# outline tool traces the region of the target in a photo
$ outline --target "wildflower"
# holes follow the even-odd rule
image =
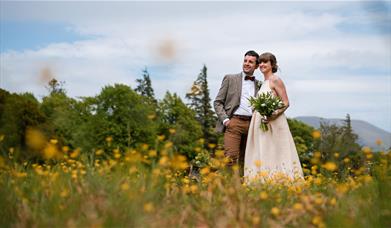
[[[295,203],[293,206],[293,209],[298,210],[303,210],[304,208],[303,204],[299,203]]]
[[[209,143],[208,146],[210,149],[214,149],[216,146],[217,145],[213,143]]]
[[[99,149],[95,151],[95,155],[97,155],[98,156],[103,154],[103,150],[101,149]]]
[[[254,163],[255,166],[259,168],[261,165],[261,161],[259,160],[255,160]]]
[[[155,150],[149,150],[148,155],[151,157],[156,157],[157,155],[157,151]]]
[[[253,216],[252,219],[252,224],[254,225],[258,225],[260,223],[261,219],[259,216]]]
[[[317,215],[312,219],[312,223],[315,225],[320,226],[322,223],[323,225],[322,217],[318,215]]]
[[[337,151],[335,154],[334,152],[334,157],[337,158],[339,157],[339,153]]]
[[[58,142],[58,140],[56,139],[50,139],[50,143],[53,144],[57,144]]]
[[[219,158],[224,157],[224,150],[216,150],[215,155],[215,156]]]
[[[271,210],[271,214],[275,216],[278,216],[280,213],[280,209],[276,207],[273,207]]]
[[[46,142],[46,140],[44,134],[40,131],[36,129],[32,128],[27,128],[26,133],[26,142],[27,146],[28,146],[34,150],[40,150],[45,146]]]
[[[319,139],[321,136],[321,132],[317,130],[316,130],[312,132],[312,137],[315,139]]]
[[[69,195],[69,191],[66,189],[65,189],[61,191],[60,196],[63,198],[67,197]]]
[[[149,145],[144,143],[143,145],[142,143],[141,149],[143,150],[147,150],[149,147]]]
[[[347,157],[346,158],[345,157],[343,161],[345,162],[343,163],[349,163],[350,161],[351,160]]]
[[[163,141],[165,138],[165,136],[164,135],[160,135],[157,137],[159,141]]]
[[[57,148],[54,144],[46,144],[48,145],[44,148],[43,153],[44,157],[47,159],[51,159],[57,157],[59,154],[59,152]]]
[[[205,167],[201,169],[200,172],[201,175],[205,175],[209,173],[210,172],[210,168],[209,167]]]
[[[176,155],[172,160],[172,167],[176,169],[182,170],[188,168],[189,165],[188,164],[186,160],[186,157],[182,155]]]
[[[367,146],[366,146],[362,148],[362,151],[366,154],[368,154],[372,152],[371,148]]]
[[[266,200],[268,198],[268,194],[264,191],[260,192],[259,196],[261,200]]]
[[[110,145],[113,139],[112,136],[107,136],[105,139],[106,142]]]
[[[162,156],[159,161],[159,165],[163,166],[167,166],[169,161],[168,157],[166,156]]]
[[[63,146],[62,149],[63,153],[65,153],[65,154],[69,151],[69,147],[67,146]]]
[[[122,186],[120,186],[122,191],[125,191],[129,189],[130,187],[128,183],[126,182],[125,182],[120,185]]]
[[[80,152],[80,148],[78,148],[74,150],[70,155],[71,158],[75,158],[79,156]]]
[[[151,202],[144,204],[144,205],[143,209],[144,207],[144,212],[150,213],[154,211],[154,206],[152,202]]]
[[[175,134],[176,132],[176,130],[172,128],[170,128],[169,131],[170,134]]]
[[[331,202],[329,202],[331,206],[335,206],[337,202],[336,203],[336,198],[334,197],[329,201]]]
[[[152,120],[156,118],[156,115],[155,114],[151,114],[146,117],[151,120]]]
[[[337,165],[333,162],[326,162],[322,167],[329,171],[331,171],[331,172],[336,170],[337,169]]]
[[[197,192],[198,190],[198,189],[197,185],[194,185],[194,184],[190,186],[190,190],[193,194]]]
[[[164,146],[164,148],[168,149],[171,148],[172,148],[173,144],[170,140],[169,142],[166,142]]]

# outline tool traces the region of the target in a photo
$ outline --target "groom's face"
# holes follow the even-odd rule
[[[257,70],[258,64],[256,64],[256,57],[247,55],[244,57],[243,68],[243,72],[248,75],[252,75],[254,72],[256,68]]]

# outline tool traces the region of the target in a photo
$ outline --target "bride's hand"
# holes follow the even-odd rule
[[[261,122],[267,124],[269,121],[270,120],[266,117],[262,117],[261,120]]]

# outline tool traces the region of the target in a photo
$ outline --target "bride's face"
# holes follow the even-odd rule
[[[269,61],[265,62],[261,62],[259,66],[260,71],[263,73],[268,73],[270,71],[271,73],[272,69],[271,62]]]

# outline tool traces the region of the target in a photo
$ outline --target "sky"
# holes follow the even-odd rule
[[[325,118],[344,118],[349,113],[352,119],[364,120],[391,133],[391,1],[253,1],[245,2],[223,1],[122,1],[118,2],[88,1],[81,2],[7,1],[0,0],[0,88],[16,93],[31,92],[39,99],[47,95],[46,83],[52,76],[63,83],[69,97],[96,96],[104,86],[120,83],[136,88],[136,79],[141,78],[143,69],[148,68],[157,99],[162,99],[167,91],[178,94],[186,102],[185,95],[205,64],[208,70],[208,82],[212,101],[216,96],[224,75],[241,72],[244,52],[254,50],[259,53],[270,52],[276,55],[280,71],[276,73],[284,81],[291,105],[286,112],[287,117],[308,116],[317,116]],[[262,81],[263,76],[258,69],[254,75]]]

